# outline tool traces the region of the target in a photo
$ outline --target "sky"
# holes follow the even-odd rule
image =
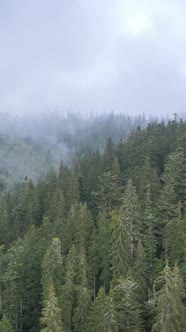
[[[153,115],[179,113],[186,112],[186,0],[180,0],[15,0],[0,0],[0,111],[18,114],[56,111],[65,112],[69,110],[85,113],[120,112],[131,114],[145,113]]]

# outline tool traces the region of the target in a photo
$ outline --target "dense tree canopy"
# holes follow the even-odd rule
[[[104,142],[100,150],[90,138],[88,143],[90,148],[85,149],[70,167],[61,162],[58,172],[53,169],[44,177],[33,183],[28,177],[13,190],[0,190],[0,331],[7,332],[110,332],[184,332],[186,324],[186,308],[185,304],[186,278],[186,122],[173,120],[166,123],[151,122],[145,129],[139,127],[131,132],[127,140],[122,140],[125,135],[116,134],[122,138],[117,141],[114,135]],[[102,134],[106,138],[98,122],[99,134],[96,138],[102,142]],[[70,145],[69,137],[64,136]],[[62,139],[60,131],[58,140]]]

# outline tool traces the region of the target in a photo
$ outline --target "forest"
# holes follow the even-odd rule
[[[13,179],[14,187],[5,181],[1,186],[0,204],[0,331],[5,332],[186,332],[186,121],[175,119],[167,121],[149,121],[141,118],[136,120],[125,117],[112,115],[108,122],[108,117],[91,120],[82,126],[87,128],[86,133],[81,129],[73,131],[73,138],[67,134],[69,129],[58,131],[58,143],[66,141],[66,145],[76,152],[70,162],[65,159],[58,164],[52,163],[54,159],[50,156],[51,163],[45,164],[47,153],[43,152],[43,164],[41,163],[41,175],[32,178],[32,172],[7,177]],[[40,136],[35,143],[33,138],[18,137],[17,133],[12,134],[27,146],[41,143],[43,149],[49,146]]]
[[[36,116],[27,114],[19,116],[0,112],[0,186],[1,190],[10,190],[16,187],[17,182],[21,181],[27,176],[35,183],[39,177],[47,174],[51,168],[58,170],[62,159],[67,165],[72,166],[75,160],[86,153],[93,152],[98,148],[102,153],[110,136],[114,143],[118,143],[120,139],[126,139],[131,129],[137,128],[139,125],[143,128],[147,125],[149,119],[144,116],[129,116],[125,114],[113,114],[113,113],[98,115],[90,115],[86,117],[76,113],[69,112],[65,115],[55,112],[40,114]]]

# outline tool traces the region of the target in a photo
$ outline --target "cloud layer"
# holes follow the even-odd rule
[[[1,0],[0,6],[0,111],[8,111],[18,113],[58,110],[65,111],[69,109],[85,112],[101,112],[113,110],[118,112],[135,113],[161,114],[185,111],[186,107],[185,97],[186,81],[186,1],[176,0],[116,0],[89,1],[85,0]]]

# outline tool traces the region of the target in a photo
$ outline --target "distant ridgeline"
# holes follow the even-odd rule
[[[83,145],[82,150],[77,153],[81,158],[76,158],[70,167],[61,162],[58,172],[51,170],[45,178],[41,178],[34,183],[27,176],[14,191],[0,193],[0,312],[3,319],[0,318],[0,331],[7,332],[64,332],[101,332],[105,331],[122,332],[158,332],[165,331],[186,332],[186,146],[186,122],[175,119],[167,123],[154,121],[142,129],[128,117],[110,115],[85,121],[80,130],[67,128],[71,138],[66,137],[66,146],[76,149]],[[36,143],[23,140],[13,141],[11,137],[1,141],[1,153],[5,153],[5,147],[17,161],[15,151],[19,151],[19,159],[23,153],[26,159],[33,150],[37,156],[41,153]],[[63,127],[56,133],[57,141],[65,143]],[[85,137],[90,137],[90,145],[86,145],[84,141]],[[14,141],[14,154],[6,148],[13,145]],[[44,154],[41,170],[46,157]],[[99,144],[102,154],[96,147]],[[128,139],[119,140],[127,135]],[[74,119],[74,124],[78,123],[78,119]],[[138,127],[131,131],[132,126]],[[108,136],[112,136],[115,142],[110,137],[107,141]]]
[[[145,116],[141,116],[131,117],[127,115],[119,114],[112,114],[96,116],[84,118],[73,113],[68,113],[65,118],[55,113],[35,117],[29,116],[17,117],[9,115],[0,112],[0,190],[4,190],[7,188],[13,188],[17,181],[22,181],[26,175],[35,182],[39,176],[46,174],[52,167],[57,170],[62,160],[68,165],[72,165],[77,157],[81,157],[87,153],[95,152],[97,148],[102,153],[110,136],[114,143],[118,143],[120,139],[126,139],[131,130],[139,127],[144,128],[148,122]]]

